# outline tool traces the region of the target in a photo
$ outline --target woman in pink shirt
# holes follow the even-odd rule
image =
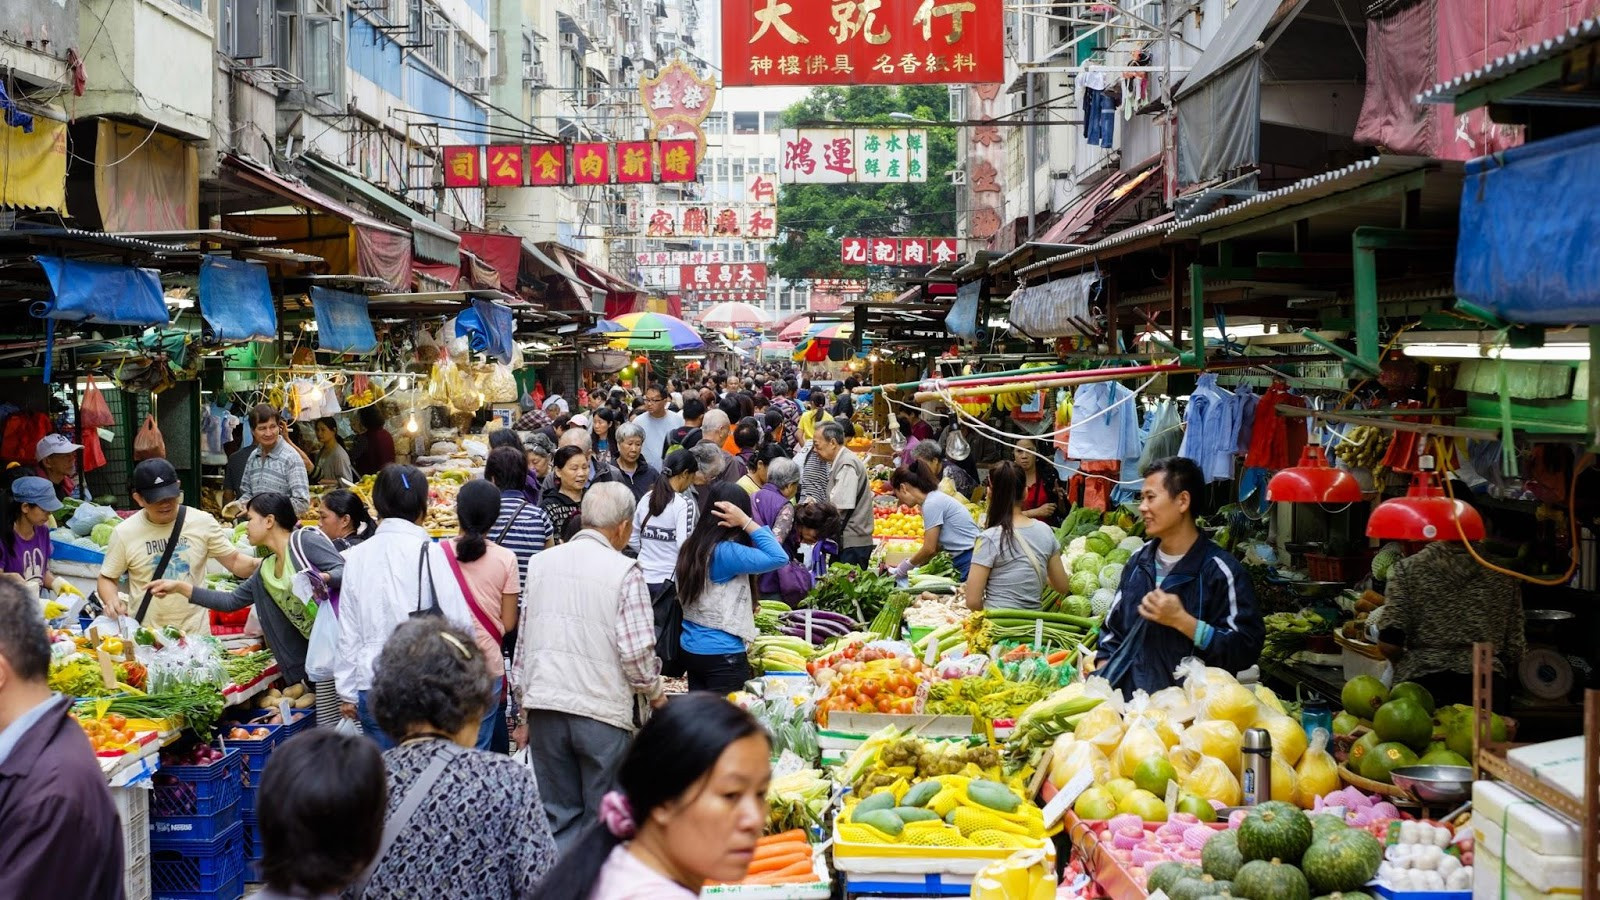
[[[691,693],[673,698],[641,728],[618,772],[616,788],[602,799],[599,821],[587,830],[540,883],[537,897],[552,900],[695,900],[706,881],[737,882],[744,879],[765,825],[771,747],[764,731],[750,715],[713,693]]]
[[[509,752],[509,740],[504,722],[504,660],[500,645],[504,634],[516,624],[520,583],[516,556],[512,551],[487,540],[486,536],[498,518],[501,493],[491,482],[475,479],[464,484],[457,495],[458,537],[443,544],[445,555],[458,579],[476,623],[475,640],[483,653],[488,674],[496,680],[495,697],[485,711],[477,741],[477,749]]]

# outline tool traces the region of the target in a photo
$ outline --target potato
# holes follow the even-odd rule
[[[293,708],[298,709],[304,709],[314,707],[315,703],[315,697],[311,695],[307,694],[296,699],[293,703]]]
[[[297,699],[306,693],[305,685],[297,683],[288,687],[283,690],[283,696],[292,700]]]
[[[277,701],[273,699],[270,695],[266,695],[259,698],[256,705],[258,709],[274,709],[277,705]]]

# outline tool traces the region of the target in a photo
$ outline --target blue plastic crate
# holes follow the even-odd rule
[[[181,844],[188,845],[208,843],[240,823],[242,812],[241,804],[237,802],[223,810],[204,816],[185,816],[151,817],[151,844],[174,845]]]
[[[62,542],[51,538],[51,558],[59,560],[95,564],[103,564],[105,557],[104,551],[91,551],[75,545]]]
[[[250,740],[230,740],[224,739],[221,743],[231,751],[238,751],[244,758],[243,776],[245,785],[253,785],[259,783],[260,776],[272,751],[285,739],[284,726],[276,724],[264,725],[251,724],[243,726],[252,730],[265,729],[269,732],[265,738]]]
[[[238,751],[230,749],[220,761],[204,766],[163,766],[152,777],[153,787],[150,804],[151,819],[196,817],[207,818],[238,806],[243,783],[244,757]]]
[[[243,896],[245,869],[242,822],[233,825],[213,840],[202,844],[175,846],[152,844],[150,863],[152,900],[236,900]]]
[[[283,740],[316,727],[316,712],[315,707],[292,710],[289,723],[285,727]]]

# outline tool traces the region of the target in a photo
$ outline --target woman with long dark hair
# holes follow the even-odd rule
[[[314,428],[318,448],[310,479],[313,483],[339,485],[346,482],[355,483],[357,476],[350,458],[341,441],[336,420],[331,417],[323,417],[316,420]]]
[[[557,450],[552,460],[552,466],[557,478],[556,490],[546,492],[543,505],[556,535],[562,535],[570,520],[578,517],[581,501],[588,482],[590,470],[587,456],[582,448],[575,446],[565,446]]]
[[[320,502],[319,527],[325,536],[329,538],[335,548],[341,552],[360,543],[371,535],[376,525],[365,503],[352,492],[346,489],[338,489],[323,495]]]
[[[61,509],[63,504],[57,497],[53,486],[47,479],[36,476],[25,476],[16,479],[11,486],[4,521],[0,523],[0,573],[26,584],[37,581],[44,589],[53,589],[57,581],[49,569],[52,547],[49,535],[53,513]]]
[[[965,583],[966,602],[969,609],[1039,609],[1045,583],[1064,594],[1070,593],[1069,573],[1065,569],[1053,531],[1048,524],[1027,514],[1023,507],[1024,478],[1019,466],[1010,462],[1000,462],[990,470],[985,530],[978,537]]]
[[[968,573],[973,546],[979,530],[968,509],[956,499],[938,489],[938,483],[925,464],[919,461],[895,470],[891,477],[891,485],[902,503],[920,508],[925,530],[921,547],[901,567],[902,571],[925,564],[942,550],[949,553],[955,566],[964,579]]]
[[[709,486],[710,513],[699,521],[679,557],[675,579],[683,611],[683,631],[680,643],[690,691],[709,690],[722,695],[737,690],[751,677],[746,648],[758,633],[754,622],[755,588],[750,577],[779,569],[789,558],[773,532],[750,518],[750,496],[735,484],[720,483]]]
[[[545,876],[534,896],[540,900],[693,900],[707,881],[738,882],[745,877],[765,823],[765,796],[770,780],[770,741],[754,718],[720,697],[703,693],[674,698],[642,727],[618,770],[615,789],[603,798],[599,817]]]
[[[699,517],[698,505],[693,491],[694,479],[699,467],[694,454],[686,450],[676,450],[665,457],[663,469],[648,495],[637,504],[629,547],[636,555],[651,595],[658,641],[658,655],[665,659],[671,656],[660,646],[672,607],[678,597],[673,580],[682,549],[694,530]]]
[[[209,609],[230,612],[255,606],[267,648],[271,650],[287,683],[303,682],[308,641],[322,595],[341,588],[345,560],[319,528],[299,528],[292,502],[286,494],[266,492],[253,495],[246,505],[247,537],[251,545],[267,551],[256,572],[229,592],[196,587],[186,579],[165,579],[151,583],[150,590],[157,594],[176,594],[188,598],[193,604]],[[332,711],[332,683],[314,685],[320,697],[319,720]],[[297,574],[303,571],[310,576],[297,584]]]
[[[1021,503],[1024,514],[1052,525],[1059,524],[1064,518],[1064,506],[1058,496],[1059,479],[1053,463],[1040,458],[1038,444],[1034,439],[1024,438],[1017,441],[1014,452],[1014,461],[1024,478],[1023,491]]]
[[[520,592],[520,580],[517,557],[512,551],[490,541],[488,536],[500,513],[501,491],[486,480],[476,479],[465,483],[458,492],[456,504],[459,534],[454,540],[441,542],[441,547],[459,581],[477,626],[474,634],[491,678],[495,680],[495,701],[484,710],[476,743],[477,748],[509,753],[509,738],[504,719],[504,659],[501,647],[505,634],[516,625]]]
[[[595,411],[591,419],[591,460],[597,472],[607,472],[615,459],[616,442],[612,434],[621,418],[613,409],[602,407]]]

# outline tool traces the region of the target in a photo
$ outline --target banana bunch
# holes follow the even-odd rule
[[[756,638],[751,647],[749,657],[752,668],[759,672],[806,672],[807,663],[813,651],[812,646],[802,638],[780,635],[763,635]]]
[[[370,384],[366,389],[352,394],[346,399],[346,406],[351,409],[369,406],[385,397],[383,389],[375,384]]]
[[[1349,467],[1370,469],[1374,468],[1382,461],[1392,436],[1389,432],[1369,425],[1360,425],[1351,430],[1334,449],[1334,456]]]

